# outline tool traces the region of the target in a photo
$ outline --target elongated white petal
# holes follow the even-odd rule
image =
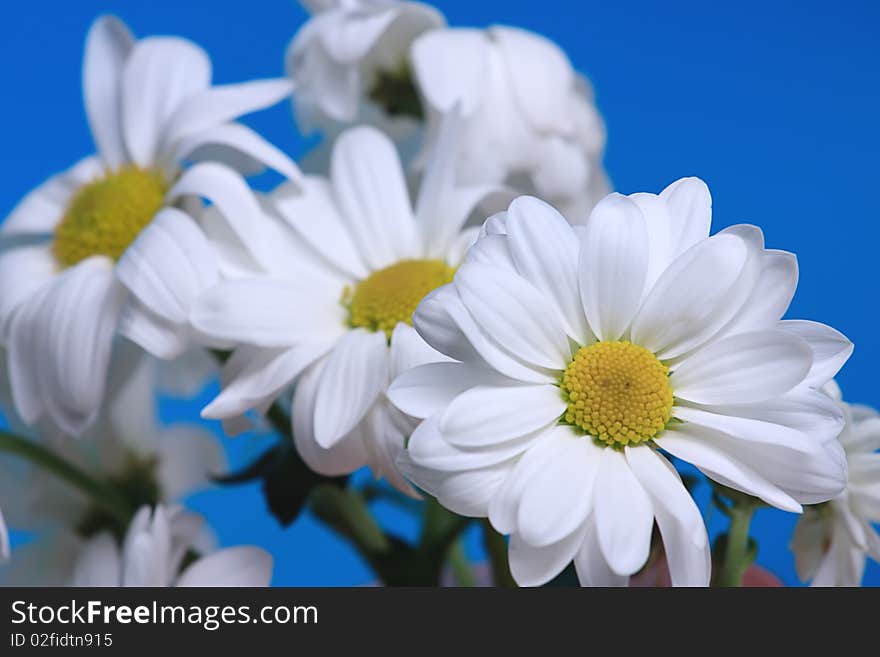
[[[757,257],[751,258],[751,250],[742,239],[734,235],[720,234],[701,242],[678,258],[659,278],[645,300],[632,325],[632,340],[654,352],[664,359],[679,356],[699,346],[714,335],[734,316],[751,292],[758,272]],[[750,262],[754,270],[754,276],[748,275]]]
[[[393,379],[401,373],[426,364],[438,362],[450,362],[449,358],[437,351],[423,340],[411,325],[399,321],[392,333],[390,341],[390,353],[389,378]]]
[[[295,446],[298,452],[308,466],[314,471],[327,476],[336,476],[351,473],[366,464],[369,458],[358,428],[328,449],[322,448],[315,439],[314,423],[315,415],[315,402],[318,387],[327,359],[321,359],[308,368],[298,380],[293,397],[292,422]]]
[[[575,566],[581,586],[590,587],[624,587],[628,585],[629,575],[620,575],[614,572],[604,557],[598,541],[598,532],[594,515],[585,522],[585,532],[582,545],[574,559]]]
[[[174,208],[165,208],[158,214],[150,225],[141,232],[117,263],[116,273],[121,282],[148,308],[154,313],[173,322],[182,323],[186,321],[193,301],[199,293],[215,283],[218,278],[218,268],[216,256],[202,232],[187,214]]]
[[[503,385],[505,380],[492,370],[482,366],[467,363],[444,362],[440,363],[430,363],[409,369],[394,379],[387,393],[390,400],[401,410],[411,416],[424,419],[446,408],[456,397],[469,388],[486,385]]]
[[[698,508],[674,469],[664,458],[652,449],[645,447],[626,447],[626,461],[652,501],[654,513],[663,540],[672,583],[675,586],[708,586],[711,575],[711,556],[705,524]]]
[[[716,433],[710,430],[689,425],[684,425],[667,430],[658,442],[658,446],[675,456],[695,465],[708,476],[723,484],[763,499],[767,503],[782,509],[797,513],[801,512],[801,505],[793,498],[753,469],[723,449],[720,445],[722,438]]]
[[[579,288],[584,311],[594,334],[601,340],[614,341],[620,339],[627,331],[642,302],[648,261],[648,235],[643,214],[637,205],[627,198],[618,194],[611,194],[596,205],[587,222],[579,266]]]
[[[510,570],[513,577],[519,586],[541,586],[555,577],[570,563],[581,546],[583,539],[584,530],[580,529],[558,542],[544,547],[535,547],[527,543],[517,534],[511,535],[508,550]]]
[[[273,560],[270,554],[261,548],[249,546],[238,546],[221,550],[199,559],[184,570],[175,584],[180,587],[267,587],[271,581]]]
[[[449,112],[457,103],[464,117],[470,115],[477,107],[484,95],[490,44],[482,31],[469,29],[430,31],[415,40],[411,48],[411,58],[414,74],[419,88],[432,109],[442,112]]]
[[[417,256],[416,226],[403,172],[399,158],[390,139],[374,128],[358,127],[346,131],[336,140],[331,161],[331,177],[343,218],[365,261],[374,269],[386,267],[400,260]]]
[[[786,393],[804,380],[812,365],[812,352],[806,342],[794,336],[778,330],[738,334],[711,344],[688,357],[670,376],[670,383],[677,397],[702,404],[745,403],[764,400]]]
[[[806,380],[812,387],[819,388],[834,377],[846,362],[852,353],[854,346],[844,335],[829,326],[816,322],[800,320],[786,320],[779,323],[781,328],[800,337],[809,345],[813,352],[813,363]]]
[[[316,442],[323,447],[329,448],[362,420],[367,411],[387,387],[389,360],[385,334],[381,332],[370,332],[360,329],[350,331],[340,339],[328,356],[316,393],[314,426]]]
[[[176,359],[192,346],[193,334],[188,323],[175,323],[155,313],[148,308],[137,298],[129,297],[119,317],[118,332],[123,335],[149,353],[164,360]]]
[[[150,37],[139,41],[132,50],[125,64],[121,82],[122,127],[129,158],[140,167],[149,167],[154,164],[158,155],[165,123],[181,103],[209,86],[211,75],[210,60],[204,51],[194,44],[183,39],[168,37]]]
[[[120,85],[125,62],[135,43],[134,38],[124,23],[114,16],[105,15],[98,18],[91,27],[87,36],[83,67],[83,92],[86,111],[94,141],[104,163],[112,170],[123,165],[127,159],[122,127]]]
[[[673,253],[677,254],[682,253],[710,234],[712,200],[708,187],[700,178],[691,177],[677,180],[662,191],[659,196],[666,204],[670,220],[670,237]]]
[[[744,331],[763,330],[774,327],[788,309],[796,289],[799,275],[797,259],[793,254],[781,251],[764,251],[760,257],[760,273],[751,295],[738,314],[722,332],[726,335]]]
[[[52,279],[56,272],[56,265],[49,246],[41,245],[25,246],[0,253],[0,325],[0,344],[5,342],[11,317],[16,309],[39,290],[44,285]]]
[[[571,355],[567,337],[559,321],[558,312],[542,293],[524,279],[507,275],[504,271],[494,267],[475,263],[466,263],[457,272],[453,282],[465,306],[479,326],[510,352],[529,363],[541,367],[560,370],[566,366]]]
[[[601,458],[601,451],[586,437],[575,435],[568,427],[560,427],[554,431],[554,440],[541,444],[539,448],[553,450],[553,457],[544,468],[537,470],[529,479],[518,508],[517,517],[518,534],[529,544],[539,547],[556,543],[582,526],[592,509],[595,481]]]
[[[122,565],[120,552],[115,538],[108,532],[102,532],[89,539],[82,548],[76,562],[70,579],[69,586],[76,587],[120,587],[122,576],[121,570]]]
[[[462,447],[480,447],[505,442],[512,439],[553,425],[564,412],[566,405],[557,386],[546,385],[542,386],[479,386],[470,388],[455,398],[443,412],[440,424],[440,431],[449,443]]]
[[[512,258],[519,273],[555,303],[570,337],[582,344],[587,342],[591,336],[578,295],[578,274],[579,240],[567,221],[551,206],[535,198],[524,196],[513,200],[507,214],[506,227],[508,236],[507,240]]]
[[[652,502],[629,465],[623,453],[606,447],[601,457],[595,482],[593,503],[599,544],[606,560],[614,572],[620,575],[630,575],[640,569],[646,562],[650,551],[650,540],[653,527],[654,514]]]
[[[168,118],[167,127],[163,135],[163,147],[168,148],[174,147],[178,141],[213,127],[233,120],[241,116],[273,105],[289,95],[292,89],[290,81],[283,79],[269,79],[243,83],[201,88],[178,104]]]

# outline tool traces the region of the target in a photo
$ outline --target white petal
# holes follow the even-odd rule
[[[502,385],[505,380],[492,370],[482,366],[455,362],[428,363],[408,370],[394,379],[387,393],[390,400],[402,411],[411,416],[424,419],[444,409],[460,394],[466,390],[476,386],[491,385]]]
[[[483,448],[466,449],[452,445],[445,441],[439,430],[440,416],[433,416],[423,421],[413,432],[407,446],[409,457],[419,466],[436,470],[450,472],[480,469],[505,462],[527,450],[535,441],[541,439],[541,434],[530,434],[521,438],[500,445]]]
[[[482,447],[505,442],[509,440],[553,425],[564,412],[566,406],[558,387],[551,385],[538,386],[509,386],[505,387],[481,386],[470,388],[454,399],[441,415],[440,430],[447,442],[460,447]]]
[[[801,512],[801,505],[788,494],[762,476],[751,467],[730,454],[722,446],[723,437],[716,432],[693,425],[681,425],[666,431],[657,443],[663,450],[696,466],[708,476],[723,484],[763,499],[767,503],[782,509],[797,513]]]
[[[16,248],[0,253],[0,315],[0,343],[4,343],[10,320],[14,311],[40,288],[54,277],[56,270],[56,264],[49,245],[35,245]]]
[[[611,194],[597,204],[587,221],[579,268],[579,286],[583,308],[593,332],[600,340],[615,341],[626,333],[642,302],[648,261],[648,236],[643,215],[637,204],[618,194]]]
[[[162,209],[150,225],[142,231],[118,261],[116,270],[118,278],[144,305],[157,315],[176,323],[182,323],[187,320],[192,303],[199,293],[215,283],[218,278],[217,258],[202,232],[191,218],[183,212],[174,208]]]
[[[271,194],[272,202],[281,216],[297,233],[310,246],[336,267],[349,276],[356,279],[365,279],[370,273],[353,242],[333,196],[333,191],[328,181],[317,177],[309,176],[296,185],[282,185]]]
[[[241,116],[273,105],[289,95],[292,88],[290,81],[285,79],[268,79],[236,84],[209,87],[204,85],[175,106],[174,111],[168,118],[165,131],[162,137],[163,148],[172,149],[178,141],[216,126],[233,120]]]
[[[813,352],[813,363],[806,381],[813,387],[819,388],[835,376],[853,352],[854,346],[844,335],[832,328],[821,323],[801,320],[788,320],[780,322],[779,327],[798,336],[808,343]]]
[[[8,530],[2,513],[2,509],[0,509],[0,561],[8,559],[10,555],[10,544]]]
[[[427,32],[413,42],[410,55],[417,84],[431,108],[446,113],[458,104],[463,115],[470,115],[482,100],[487,72],[489,43],[487,37],[482,31],[471,29],[453,29]]]
[[[117,329],[120,335],[123,335],[149,353],[158,358],[170,361],[179,357],[192,346],[193,335],[188,324],[175,323],[158,315],[145,306],[136,298],[130,297],[122,310]]]
[[[400,321],[394,328],[390,341],[390,364],[389,375],[391,379],[401,373],[426,364],[449,360],[446,356],[435,350],[422,339],[412,326]]]
[[[457,272],[454,283],[464,305],[483,330],[510,352],[525,361],[540,367],[562,370],[567,364],[571,355],[568,339],[561,325],[558,313],[546,297],[527,281],[497,268],[475,263],[466,263]]]
[[[573,89],[575,80],[572,66],[565,54],[558,46],[542,36],[521,29],[495,26],[488,30],[502,57],[517,105],[534,129],[542,133],[571,130],[568,114],[569,96]]]
[[[698,507],[683,484],[674,468],[660,455],[648,447],[626,447],[627,462],[652,502],[657,524],[663,539],[667,561],[673,586],[708,586],[711,575],[711,557],[706,527]]]
[[[92,25],[87,36],[83,67],[83,90],[86,112],[97,149],[108,168],[115,169],[125,164],[127,158],[122,129],[120,85],[125,62],[135,43],[134,38],[124,23],[114,16],[105,15],[98,18]]]
[[[680,179],[671,184],[660,193],[660,198],[665,201],[670,219],[670,239],[674,254],[681,253],[709,236],[711,221],[712,198],[708,188],[700,178],[691,177]]]
[[[719,331],[737,312],[753,289],[754,282],[759,272],[757,257],[740,237],[729,234],[719,234],[700,243],[675,260],[656,282],[634,320],[632,328],[632,340],[666,359],[679,356],[701,345]]]
[[[157,476],[163,493],[167,499],[181,499],[192,493],[209,487],[212,482],[210,478],[226,470],[227,465],[222,446],[216,436],[199,426],[174,426],[162,429],[159,437],[158,454],[159,460]]]
[[[236,375],[226,382],[220,394],[202,410],[202,417],[214,419],[233,418],[273,400],[287,385],[291,384],[304,369],[330,349],[332,342],[324,340],[317,342],[304,342],[291,349],[275,350],[239,348],[233,355],[228,365],[236,370]],[[246,359],[243,367],[239,367],[238,359]]]
[[[337,322],[332,304],[317,303],[298,287],[286,281],[264,277],[221,282],[208,290],[194,302],[190,317],[193,326],[202,333],[220,339],[266,347],[280,347],[291,346],[298,340],[307,339],[330,329],[342,331],[342,321]]]
[[[581,585],[589,587],[623,587],[628,586],[629,576],[616,574],[605,559],[598,541],[598,529],[595,522],[595,517],[590,517],[585,524],[585,532],[582,545],[574,559],[575,568]]]
[[[224,549],[199,559],[188,567],[177,580],[176,585],[181,587],[267,587],[271,581],[273,561],[272,556],[263,549],[249,546],[241,546]]]
[[[620,575],[630,575],[642,568],[649,556],[651,533],[653,528],[654,514],[652,502],[629,465],[623,453],[606,447],[601,457],[595,482],[593,503],[599,545],[606,560],[614,572]]]
[[[343,212],[342,216],[369,266],[377,270],[401,260],[413,257],[417,252],[416,228],[402,167],[398,156],[390,139],[374,128],[364,126],[347,130],[335,142],[331,163],[331,177],[338,202]]]
[[[799,579],[805,582],[813,578],[819,568],[825,553],[825,546],[830,540],[830,524],[826,523],[821,513],[817,509],[806,508],[795,528],[790,544],[790,548],[794,554],[796,571]]]
[[[795,336],[777,330],[738,334],[712,343],[690,356],[676,368],[669,379],[676,397],[703,404],[745,403],[763,400],[786,393],[805,379],[812,362],[812,352],[806,342]]]
[[[583,312],[578,291],[578,278],[579,240],[567,221],[551,206],[533,197],[522,196],[512,202],[506,218],[507,240],[514,263],[519,273],[554,302],[566,326],[566,331],[571,338],[582,344],[587,342],[591,336]]]
[[[526,543],[539,547],[559,541],[582,526],[592,510],[594,484],[601,458],[601,451],[592,444],[589,438],[575,435],[567,428],[562,427],[554,432],[554,440],[535,448],[556,450],[551,460],[544,468],[538,470],[529,478],[518,508],[517,521],[518,533]]]
[[[368,462],[368,455],[360,435],[359,427],[355,427],[353,432],[339,441],[331,449],[324,449],[316,442],[314,427],[316,393],[326,362],[326,358],[318,361],[305,371],[298,381],[294,394],[292,412],[292,422],[295,446],[298,452],[308,466],[314,471],[327,476],[336,476],[351,473]]]
[[[323,447],[328,448],[350,431],[364,416],[369,408],[387,387],[389,362],[387,340],[384,332],[370,332],[360,329],[350,331],[339,340],[328,357],[316,392],[314,425],[316,442]]]
[[[120,552],[115,538],[109,532],[102,532],[88,540],[83,547],[77,560],[68,585],[74,587],[120,587],[122,575],[121,570],[122,566]]]
[[[193,43],[182,39],[169,37],[151,37],[139,41],[132,50],[125,64],[121,82],[122,127],[129,156],[133,162],[142,167],[151,167],[157,157],[165,123],[182,101],[204,89],[210,84],[211,70],[210,60],[204,51]]]
[[[758,280],[750,297],[737,315],[723,331],[725,335],[743,331],[768,329],[774,327],[788,309],[796,289],[799,275],[797,259],[792,253],[771,250],[762,252],[759,262],[761,269]]]
[[[241,124],[235,123],[228,123],[210,127],[180,140],[175,149],[175,161],[182,161],[186,159],[220,161],[247,175],[258,173],[267,165],[289,180],[300,183],[303,176],[296,164],[285,154],[253,130]],[[244,166],[254,163],[260,166]]]
[[[559,574],[573,559],[582,544],[584,532],[581,528],[557,543],[542,547],[535,547],[527,543],[517,534],[511,535],[509,545],[509,562],[511,574],[519,586],[527,587],[543,585]]]
[[[410,424],[396,409],[381,401],[371,408],[359,426],[362,441],[369,455],[368,465],[376,478],[383,478],[392,486],[405,495],[415,499],[422,499],[397,467],[397,461],[405,447],[406,441],[411,431]]]
[[[40,390],[44,396],[43,402],[52,420],[66,433],[78,435],[93,421],[102,401],[113,339],[121,307],[125,297],[123,289],[116,281],[108,259],[98,257],[85,260],[58,277],[38,301],[40,306],[36,313],[19,313],[13,322],[10,346],[10,368],[14,390]]]

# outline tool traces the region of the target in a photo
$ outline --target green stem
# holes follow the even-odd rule
[[[738,500],[733,506],[728,508],[730,520],[730,525],[725,546],[721,568],[717,580],[718,587],[741,587],[744,574],[755,558],[749,544],[749,528],[756,506],[748,500]]]
[[[462,539],[457,539],[450,548],[447,556],[448,562],[452,569],[456,586],[463,587],[476,587],[476,582],[473,570],[465,552]]]
[[[489,556],[494,582],[496,587],[518,587],[510,572],[508,560],[508,546],[504,536],[495,531],[488,520],[482,520],[482,525],[484,544]]]
[[[132,510],[129,505],[114,487],[96,479],[46,448],[33,441],[0,431],[0,450],[14,454],[38,466],[50,471],[55,475],[85,493],[97,504],[109,512],[126,527],[132,515]]]

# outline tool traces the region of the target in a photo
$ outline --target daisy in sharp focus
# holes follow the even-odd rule
[[[253,546],[241,546],[225,548],[205,554],[199,549],[198,540],[204,529],[204,519],[197,514],[189,512],[178,506],[167,507],[159,505],[154,508],[147,506],[141,507],[132,520],[121,546],[113,536],[107,533],[98,534],[91,539],[77,560],[67,585],[78,587],[267,587],[271,581],[273,562],[271,555],[263,549]],[[182,567],[188,557],[195,557],[188,566]]]
[[[754,226],[734,226],[710,237],[711,200],[704,182],[683,178],[659,194],[609,195],[596,206],[584,227],[573,228],[551,206],[531,197],[516,198],[507,212],[491,217],[452,282],[425,298],[414,315],[414,326],[429,345],[455,361],[426,364],[403,374],[390,386],[389,397],[404,413],[423,419],[398,462],[410,479],[458,514],[487,517],[499,532],[510,535],[509,556],[512,574],[522,586],[547,583],[573,560],[583,585],[623,585],[647,560],[655,519],[663,539],[673,585],[707,585],[710,577],[710,550],[701,514],[662,451],[694,464],[712,479],[789,511],[835,497],[846,483],[846,466],[836,437],[842,426],[842,413],[820,390],[851,354],[852,344],[827,325],[782,320],[797,285],[797,264],[793,254],[765,249],[761,232]]]
[[[811,581],[811,586],[841,586],[856,587],[860,585],[868,556],[880,563],[880,535],[871,523],[880,523],[880,428],[880,413],[871,407],[843,403],[839,387],[831,381],[825,390],[840,405],[846,419],[846,425],[839,438],[845,452],[848,465],[848,482],[844,492],[827,503],[807,508],[796,526],[791,546],[795,554],[798,575],[802,581]]]
[[[83,70],[83,87],[86,111],[97,151],[27,195],[0,226],[0,340],[8,349],[10,374],[16,409],[28,425],[47,417],[66,433],[78,435],[94,420],[102,399],[115,333],[120,332],[139,342],[164,340],[165,355],[180,353],[186,346],[182,337],[187,297],[166,299],[164,317],[129,296],[127,289],[133,282],[148,287],[137,275],[161,269],[164,255],[172,249],[187,249],[193,257],[205,255],[198,226],[184,210],[198,208],[191,197],[224,195],[224,186],[198,164],[183,171],[185,162],[205,158],[238,163],[250,171],[260,164],[269,165],[291,178],[299,174],[289,159],[248,128],[232,121],[238,116],[274,104],[290,93],[288,80],[268,80],[228,86],[210,86],[211,68],[207,54],[191,42],[171,37],[151,37],[136,41],[124,24],[114,17],[101,17],[92,25],[87,38]],[[212,267],[191,268],[170,273],[188,279],[189,292],[216,277]],[[133,256],[129,247],[137,241],[142,248]]]
[[[412,421],[388,404],[384,394],[391,377],[412,366],[442,357],[420,339],[411,326],[412,311],[426,294],[449,281],[479,229],[461,229],[475,204],[500,194],[495,185],[458,186],[454,179],[454,125],[452,121],[422,180],[414,207],[410,200],[400,162],[390,139],[371,127],[357,127],[342,133],[333,147],[330,180],[309,176],[299,190],[282,187],[271,196],[280,218],[252,225],[254,239],[273,245],[263,256],[250,256],[251,267],[262,269],[263,274],[223,281],[205,293],[195,304],[190,318],[196,330],[213,339],[238,345],[223,373],[223,391],[202,413],[207,418],[235,418],[250,409],[265,410],[284,388],[296,380],[292,412],[294,436],[303,459],[316,471],[330,475],[348,473],[366,464],[403,490],[411,490],[393,463],[412,427]]]

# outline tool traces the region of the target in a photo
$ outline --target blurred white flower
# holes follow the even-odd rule
[[[845,486],[846,469],[837,435],[842,427],[842,414],[820,390],[851,354],[852,344],[832,328],[812,322],[781,321],[797,285],[797,267],[794,255],[765,249],[760,229],[737,225],[710,237],[711,199],[703,181],[683,178],[659,194],[610,195],[596,206],[584,227],[572,227],[552,207],[532,197],[519,197],[506,212],[490,218],[452,282],[429,295],[416,310],[413,325],[428,344],[455,361],[426,364],[403,374],[389,387],[389,398],[405,413],[423,419],[398,462],[403,472],[450,509],[463,515],[488,517],[497,531],[511,535],[509,553],[512,574],[521,585],[539,585],[555,577],[572,559],[584,585],[622,585],[646,563],[655,519],[663,539],[673,585],[707,585],[710,576],[709,547],[701,514],[662,451],[698,466],[709,478],[790,511],[835,497]]]
[[[880,537],[871,524],[880,522],[880,423],[880,414],[872,408],[844,403],[835,382],[825,389],[841,406],[847,424],[840,435],[848,465],[848,481],[846,489],[839,497],[817,507],[808,507],[799,521],[790,546],[795,553],[798,576],[804,581],[812,580],[812,586],[842,586],[855,587],[861,584],[867,555],[880,563]]]
[[[418,97],[414,92],[408,72],[408,49],[413,40],[424,31],[444,25],[445,21],[437,10],[426,4],[393,0],[318,0],[304,3],[314,14],[300,29],[290,44],[286,56],[287,71],[295,86],[294,101],[301,128],[306,131],[319,127],[332,128],[334,124],[351,124],[368,120],[381,124],[383,119],[412,116],[417,112]]]
[[[196,425],[159,425],[155,389],[160,364],[132,346],[115,356],[109,376],[108,397],[96,423],[78,440],[72,441],[43,432],[41,438],[56,454],[98,480],[113,483],[132,506],[180,501],[190,494],[210,485],[210,476],[226,471],[226,464],[221,445],[207,430]],[[10,456],[2,455],[3,475],[0,481],[0,494],[12,527],[36,534],[32,541],[16,549],[2,579],[8,585],[63,585],[87,539],[114,526],[114,519],[86,495],[53,473]]]
[[[0,341],[7,346],[13,395],[19,415],[29,425],[46,416],[66,433],[78,435],[95,419],[103,395],[114,335],[119,331],[139,342],[162,337],[162,356],[176,355],[185,349],[186,294],[213,280],[212,260],[196,222],[183,210],[201,205],[194,197],[224,195],[209,176],[201,175],[199,163],[180,176],[184,161],[208,157],[252,169],[260,161],[291,177],[299,173],[289,159],[247,127],[232,121],[238,116],[273,104],[289,94],[290,81],[272,80],[212,87],[208,55],[189,41],[168,37],[152,37],[136,41],[118,18],[102,17],[93,24],[86,42],[83,81],[86,110],[98,153],[43,184],[24,198],[0,227]],[[153,281],[136,281],[138,275],[156,269],[156,257],[176,249],[188,254],[188,266],[168,274],[185,280],[177,287],[184,295],[165,299],[166,315],[139,304],[138,291]],[[126,288],[134,283],[140,284],[132,299]],[[129,246],[139,244],[135,254]]]
[[[410,325],[413,310],[426,293],[450,280],[478,229],[461,229],[476,203],[501,195],[495,185],[454,185],[455,115],[451,115],[442,142],[426,171],[413,208],[398,157],[390,140],[372,127],[356,127],[341,134],[333,149],[330,179],[308,177],[301,191],[288,185],[277,189],[270,199],[281,216],[274,222],[254,222],[249,233],[254,242],[272,246],[261,253],[250,251],[248,257],[255,275],[223,281],[196,301],[191,318],[197,332],[239,345],[224,369],[222,393],[202,412],[205,418],[236,418],[252,408],[263,412],[285,387],[297,380],[292,411],[294,438],[302,457],[315,471],[331,475],[351,472],[366,464],[404,491],[411,490],[393,463],[412,427],[411,421],[388,404],[384,394],[390,378],[409,367],[442,357],[419,338]]]
[[[272,573],[272,557],[263,549],[251,546],[225,548],[197,558],[190,564],[182,568],[186,557],[194,547],[204,523],[203,518],[178,506],[166,507],[160,505],[153,508],[144,505],[135,515],[130,525],[121,549],[115,537],[108,533],[101,533],[90,539],[76,561],[69,585],[80,587],[194,587],[265,587],[269,585]]]
[[[413,43],[411,55],[414,77],[428,109],[427,152],[432,148],[440,117],[459,103],[464,117],[462,146],[457,164],[457,174],[462,182],[509,182],[525,193],[534,193],[554,205],[572,222],[584,222],[594,204],[611,190],[601,162],[605,143],[605,126],[594,104],[589,82],[575,73],[567,57],[555,44],[537,34],[509,27],[494,27],[484,30],[456,28],[435,30],[422,35]]]

